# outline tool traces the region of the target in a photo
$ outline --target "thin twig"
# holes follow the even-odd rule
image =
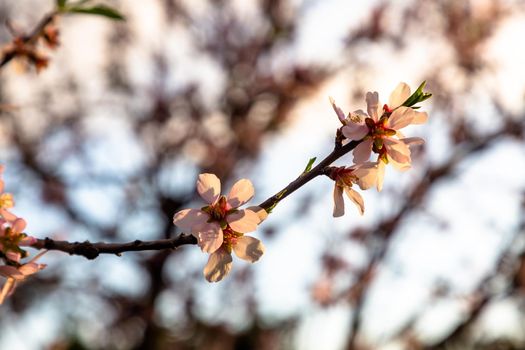
[[[88,241],[82,242],[57,241],[49,238],[42,239],[38,239],[36,243],[32,245],[33,248],[42,249],[63,251],[72,255],[81,255],[88,259],[95,259],[101,254],[112,254],[119,255],[124,252],[131,251],[161,250],[168,249],[175,249],[182,245],[189,244],[196,244],[197,240],[194,236],[183,233],[174,238],[149,241],[145,241],[137,240],[125,243],[106,243],[102,242],[92,243]]]

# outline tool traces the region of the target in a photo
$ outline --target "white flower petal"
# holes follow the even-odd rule
[[[349,187],[344,187],[344,190],[346,194],[356,205],[358,209],[360,214],[363,215],[364,213],[364,201],[361,195],[356,191]]]
[[[45,264],[29,263],[27,263],[19,267],[19,271],[25,276],[28,276],[36,273],[45,268],[46,266]]]
[[[0,208],[0,214],[6,221],[10,221],[11,222],[16,220],[17,218],[18,217],[7,210],[2,208]]]
[[[349,122],[348,124],[343,127],[342,127],[341,131],[345,137],[351,140],[359,141],[360,140],[368,134],[369,129],[366,125]]]
[[[370,162],[366,162],[356,168],[352,173],[358,178],[357,181],[358,186],[363,190],[366,190],[376,185],[377,181],[377,174],[378,172],[377,163]]]
[[[209,218],[209,215],[201,210],[195,209],[185,209],[178,212],[174,215],[173,223],[184,230],[191,230],[192,227],[201,224],[206,223]]]
[[[387,150],[387,155],[395,161],[399,163],[406,164],[410,165],[411,160],[410,157],[410,150],[408,146],[400,140],[392,138],[386,138],[382,141]]]
[[[331,97],[329,97],[330,102],[333,108],[339,119],[343,124],[346,122],[345,119],[345,115],[341,109],[335,104],[335,100]]]
[[[388,106],[390,109],[394,109],[402,105],[410,96],[410,88],[406,83],[400,82],[391,94],[389,98]]]
[[[411,108],[402,106],[393,111],[386,124],[386,127],[391,129],[398,130],[403,128],[411,124],[414,118],[416,112]]]
[[[4,284],[0,293],[0,305],[2,304],[6,297],[12,294],[16,286],[16,282],[14,278],[8,278]]]
[[[354,149],[353,154],[353,159],[354,163],[358,164],[367,162],[369,160],[372,150],[372,146],[373,142],[370,138],[370,140],[365,140],[363,141]]]
[[[208,282],[217,282],[221,280],[230,272],[232,265],[232,258],[230,254],[221,248],[211,254],[205,267],[203,273],[205,277]]]
[[[411,163],[400,163],[395,160],[387,154],[388,159],[390,164],[397,170],[402,171],[406,171],[410,169],[411,167]]]
[[[228,206],[229,204],[229,209],[233,208],[237,208],[250,200],[254,195],[254,188],[250,180],[246,179],[241,179],[234,184],[231,190],[228,195],[227,200]]]
[[[21,233],[23,232],[27,225],[25,220],[21,218],[17,218],[13,223],[12,228],[14,232]]]
[[[254,212],[250,210],[246,209],[244,210],[240,210],[231,214],[226,217],[226,220],[230,226],[234,231],[244,233],[251,232],[256,230],[259,223],[260,223],[260,219],[258,215]]]
[[[382,190],[383,186],[384,177],[386,164],[383,161],[379,160],[378,163],[377,182],[376,188],[379,193]]]
[[[251,206],[246,209],[253,211],[258,215],[260,222],[259,220],[259,224],[265,220],[268,216],[268,212],[264,209],[258,206]]]
[[[253,237],[247,236],[243,236],[238,238],[236,242],[233,246],[233,250],[238,257],[248,262],[253,263],[257,261],[265,252],[265,248],[261,241]]]
[[[206,223],[195,226],[192,229],[192,233],[198,240],[198,244],[203,252],[212,253],[219,249],[223,242],[223,232],[218,223],[216,222],[212,222],[210,223]]]
[[[333,196],[334,204],[333,213],[333,217],[340,217],[344,215],[344,205],[343,192],[343,188],[335,183],[334,187]]]
[[[428,114],[425,112],[421,112],[415,111],[415,113],[412,121],[411,124],[423,124],[427,122],[428,118]]]
[[[219,199],[221,189],[221,185],[220,181],[216,175],[207,173],[198,175],[197,186],[197,190],[201,197],[209,204],[213,204]]]
[[[367,92],[366,96],[367,110],[368,114],[374,121],[378,121],[379,117],[381,116],[379,99],[378,96],[378,92]]]

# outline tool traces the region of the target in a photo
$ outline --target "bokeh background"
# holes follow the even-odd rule
[[[0,162],[5,165],[7,190],[16,196],[15,213],[29,221],[28,232],[36,236],[81,241],[125,241],[173,237],[177,232],[171,216],[179,209],[202,205],[193,186],[199,172],[217,173],[226,188],[242,177],[255,182],[257,204],[281,189],[303,170],[309,158],[330,153],[338,121],[327,99],[332,95],[345,111],[363,108],[366,90],[378,91],[384,102],[400,80],[416,88],[424,79],[433,97],[421,105],[430,115],[427,125],[407,128],[407,135],[424,137],[427,144],[413,151],[413,169],[402,174],[388,168],[383,192],[365,191],[366,212],[362,218],[348,201],[345,217],[332,219],[332,181],[320,177],[283,201],[255,235],[265,243],[268,252],[254,266],[235,259],[232,273],[219,284],[207,284],[201,274],[207,258],[196,246],[185,246],[177,250],[102,256],[93,261],[53,251],[44,256],[48,268],[23,284],[0,309],[0,348],[24,349],[458,349],[525,349],[525,44],[525,4],[521,1],[430,1],[266,0],[250,1],[154,0],[107,2],[128,17],[124,23],[86,15],[64,16],[59,21],[61,46],[50,54],[50,67],[38,74],[12,62],[0,71]],[[34,0],[0,1],[0,21],[27,32],[55,5],[53,1]],[[0,42],[8,44],[12,38],[6,25],[0,28]],[[351,165],[350,154],[336,164]]]

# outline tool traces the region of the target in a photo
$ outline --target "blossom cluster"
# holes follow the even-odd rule
[[[198,240],[198,244],[202,251],[211,254],[203,272],[205,277],[210,283],[219,281],[228,274],[232,266],[232,251],[240,258],[252,263],[257,261],[264,253],[264,245],[257,239],[244,234],[255,231],[258,225],[266,218],[267,214],[264,209],[257,207],[252,207],[245,209],[238,209],[255,195],[252,183],[246,179],[241,179],[235,183],[227,196],[221,195],[221,183],[215,174],[199,174],[197,182],[197,192],[208,205],[198,209],[185,209],[178,212],[174,215],[174,224],[185,230],[189,230]]]
[[[21,260],[28,257],[28,252],[24,250],[20,247],[29,246],[36,242],[37,239],[22,232],[26,229],[26,221],[22,218],[18,217],[9,210],[15,205],[12,194],[4,192],[4,182],[1,177],[4,168],[0,165],[0,258],[4,261],[5,265],[0,265],[0,275],[7,278],[0,293],[0,304],[2,304],[6,297],[12,294],[16,288],[16,284],[22,281],[29,276],[43,269],[47,265],[37,263],[37,260],[46,252],[44,251],[37,255],[27,262],[23,263]]]
[[[340,131],[345,140],[360,142],[353,151],[353,160],[355,164],[350,167],[332,168],[328,175],[335,182],[334,191],[334,217],[344,215],[343,190],[357,206],[362,215],[364,211],[364,202],[359,193],[352,189],[352,184],[357,184],[363,191],[375,186],[378,191],[382,191],[385,166],[391,164],[400,171],[405,171],[411,167],[411,152],[409,146],[423,144],[423,139],[416,137],[405,138],[400,129],[412,124],[423,124],[428,120],[427,112],[419,112],[413,106],[431,96],[430,94],[422,92],[423,84],[412,94],[409,86],[405,83],[399,83],[390,96],[387,104],[380,104],[378,92],[367,92],[366,97],[367,111],[357,110],[345,116],[342,110],[336,105],[334,100],[330,99],[333,108],[342,124]],[[373,161],[369,160],[373,154],[377,154],[377,158]]]

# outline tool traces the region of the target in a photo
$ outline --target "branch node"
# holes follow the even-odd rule
[[[83,241],[85,242],[79,243],[77,242],[74,246],[73,251],[69,254],[72,254],[81,255],[90,260],[92,260],[98,257],[99,253],[99,251],[93,244],[88,241]]]

